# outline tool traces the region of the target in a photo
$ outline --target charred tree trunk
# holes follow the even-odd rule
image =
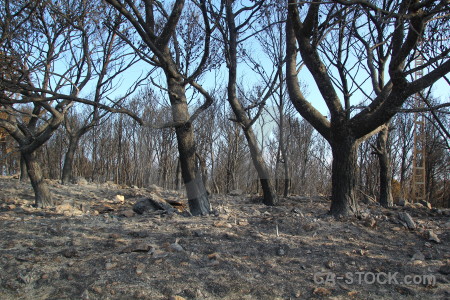
[[[247,116],[246,112],[237,95],[237,62],[238,40],[238,31],[235,22],[235,16],[233,12],[233,6],[231,2],[227,2],[225,9],[226,11],[226,19],[228,27],[228,39],[226,48],[227,56],[228,56],[227,67],[229,71],[228,76],[228,85],[227,89],[228,95],[228,101],[230,104],[238,122],[241,125],[249,147],[252,161],[257,172],[263,193],[263,203],[267,205],[276,205],[278,198],[274,187],[270,179],[270,174],[262,155],[262,151],[259,149],[257,140],[252,129],[252,120]]]
[[[332,166],[332,202],[330,210],[330,214],[336,217],[355,215],[357,211],[356,189],[357,185],[357,151],[359,142],[354,138],[347,136],[341,136],[341,138],[337,137],[331,143],[333,159]]]
[[[259,179],[263,193],[263,203],[267,205],[276,205],[278,198],[276,194],[275,190],[270,179],[270,174],[263,157],[261,152],[258,146],[256,138],[251,128],[243,131],[247,140],[250,151],[251,156],[254,166],[257,171]]]
[[[40,208],[49,207],[54,205],[50,192],[46,183],[45,183],[41,168],[37,160],[36,155],[33,151],[32,153],[22,153],[22,157],[26,163],[28,175],[30,179],[33,189],[35,193],[35,206]]]
[[[69,138],[69,142],[68,149],[65,156],[63,168],[62,173],[61,181],[63,185],[68,184],[72,181],[73,177],[73,166],[75,154],[79,144],[80,136],[76,135],[74,136],[70,136]]]
[[[27,166],[24,158],[23,155],[21,155],[20,160],[20,168],[21,172],[20,173],[20,177],[19,177],[21,182],[26,182],[28,178],[27,170]]]
[[[176,177],[175,184],[176,190],[180,190],[181,188],[182,177],[181,168],[180,160],[178,159],[176,171]]]
[[[380,204],[384,207],[392,207],[393,205],[392,189],[391,168],[391,162],[387,147],[387,143],[389,131],[388,126],[384,127],[378,135],[377,140],[377,146],[374,153],[379,157],[380,175],[380,196],[379,200]]]
[[[205,215],[210,213],[210,203],[201,176],[200,172],[196,172],[196,153],[194,135],[194,129],[192,125],[189,121],[189,115],[185,91],[182,78],[176,78],[168,76],[168,85],[169,95],[171,103],[173,120],[175,123],[184,122],[183,125],[176,126],[175,130],[177,139],[180,163],[182,176],[186,189],[190,211],[192,215]]]

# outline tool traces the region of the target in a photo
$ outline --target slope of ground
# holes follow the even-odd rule
[[[329,201],[319,197],[313,198],[291,197],[283,200],[280,206],[268,207],[247,196],[212,196],[215,215],[200,217],[190,217],[176,213],[153,212],[137,215],[131,211],[132,205],[142,197],[155,194],[166,200],[185,202],[182,195],[174,191],[166,191],[154,186],[149,189],[122,187],[111,184],[90,184],[62,186],[55,182],[49,183],[54,196],[60,205],[53,209],[36,209],[32,207],[33,193],[29,184],[20,183],[17,179],[2,177],[0,181],[0,299],[446,299],[450,298],[449,210],[428,209],[420,205],[412,205],[386,210],[374,204],[363,205],[361,218],[338,221],[326,216]],[[408,212],[415,223],[416,229],[408,229],[406,223],[398,216]]]

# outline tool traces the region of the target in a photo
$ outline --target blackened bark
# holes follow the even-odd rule
[[[176,171],[176,177],[175,182],[176,190],[180,190],[181,188],[182,177],[181,170],[181,166],[179,158],[178,161]]]
[[[176,133],[179,155],[182,176],[186,189],[190,211],[192,215],[205,215],[209,214],[211,209],[209,200],[201,177],[201,173],[196,171],[196,153],[194,135],[194,129],[192,125],[189,121],[189,115],[185,91],[182,78],[173,78],[167,72],[169,96],[171,103],[173,120],[175,123],[182,122],[187,122],[183,125],[177,126],[175,131]]]
[[[387,143],[389,130],[387,126],[379,132],[377,139],[377,146],[376,153],[379,159],[380,171],[380,196],[379,200],[380,204],[384,207],[392,207],[393,205],[392,189],[391,170],[391,163],[390,158],[387,147]]]
[[[277,204],[278,200],[275,190],[270,179],[270,174],[260,150],[257,143],[256,137],[251,129],[246,129],[244,132],[250,151],[251,157],[255,168],[257,172],[263,193],[263,204],[272,206]]]
[[[32,153],[22,153],[22,156],[26,164],[27,168],[28,175],[30,179],[33,189],[35,193],[35,206],[41,208],[50,207],[54,205],[54,203],[47,185],[44,180],[41,168],[37,160],[36,155],[33,151]]]
[[[20,168],[21,172],[20,173],[20,177],[19,177],[21,182],[26,182],[28,178],[27,169],[27,168],[25,160],[21,154],[20,161]]]
[[[229,71],[228,76],[228,84],[227,88],[228,96],[228,100],[237,120],[242,127],[250,150],[252,161],[257,172],[263,193],[263,203],[267,205],[276,205],[278,201],[278,198],[274,187],[271,181],[269,172],[263,157],[262,152],[259,148],[257,140],[252,129],[252,120],[248,117],[246,112],[237,95],[237,62],[238,40],[238,30],[236,29],[235,18],[232,2],[227,2],[225,7],[226,13],[226,19],[228,27],[228,37],[226,49],[225,49],[228,57],[227,66]]]
[[[349,136],[341,136],[341,138],[334,139],[331,143],[333,159],[332,166],[332,202],[330,210],[330,214],[336,217],[342,217],[354,215],[357,213],[356,186],[357,188],[357,156],[358,142],[353,138]]]
[[[79,144],[80,136],[76,135],[77,136],[70,136],[69,138],[69,142],[68,149],[66,153],[63,167],[61,181],[63,185],[68,184],[72,181],[73,177],[73,165],[75,154]]]

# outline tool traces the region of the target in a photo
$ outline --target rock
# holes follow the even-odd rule
[[[63,202],[62,204],[56,206],[55,209],[56,213],[60,214],[64,214],[66,212],[72,212],[74,209],[73,205],[71,203],[67,202]]]
[[[141,242],[136,242],[138,243],[133,243],[133,244],[128,246],[121,250],[120,254],[135,252],[150,252],[154,249],[153,246],[147,243]]]
[[[310,232],[318,229],[319,225],[315,223],[307,223],[302,226],[303,230],[308,231],[306,232]]]
[[[232,225],[224,221],[216,221],[218,222],[214,222],[213,225],[215,227],[228,228],[232,228]]]
[[[450,275],[450,265],[444,265],[440,267],[438,271],[440,271],[438,272],[444,275]]]
[[[160,210],[165,211],[169,213],[174,213],[175,209],[163,199],[155,195],[150,196],[152,197],[140,199],[136,202],[133,207],[133,211],[137,213],[138,214],[143,214],[144,212],[148,212]]]
[[[284,256],[286,255],[286,251],[281,247],[279,247],[276,252],[277,256]]]
[[[404,199],[400,199],[397,204],[399,206],[406,206],[408,203],[408,201]]]
[[[325,265],[328,269],[333,269],[336,265],[336,263],[334,261],[330,260],[326,262]]]
[[[331,295],[331,291],[329,289],[321,287],[318,287],[314,289],[313,292],[314,295],[323,296],[329,296]]]
[[[69,258],[73,258],[78,256],[78,253],[76,249],[72,248],[67,248],[69,249],[65,249],[60,252],[64,257]]]
[[[121,216],[125,217],[130,218],[134,216],[135,216],[135,212],[134,211],[130,209],[131,210],[126,210],[121,212],[120,215]]]
[[[180,252],[184,251],[184,248],[180,245],[179,245],[177,241],[174,243],[170,244],[170,249],[174,250],[175,251]]]
[[[135,271],[137,275],[141,275],[145,269],[146,266],[144,266],[146,265],[142,263],[138,263],[136,266]]]
[[[90,299],[88,290],[86,290],[88,289],[84,290],[80,297],[82,297],[80,298],[84,300],[88,300]]]
[[[106,270],[111,270],[117,267],[117,263],[113,263],[109,262],[105,265]]]
[[[241,196],[243,195],[243,191],[239,189],[235,189],[237,190],[233,190],[228,193],[228,195],[233,196]]]
[[[432,206],[430,202],[423,200],[419,201],[419,203],[423,205],[425,207],[429,209],[432,209]]]
[[[208,254],[208,259],[212,260],[216,260],[219,259],[220,256],[219,253],[215,252],[214,253]]]
[[[365,227],[367,227],[371,228],[376,226],[376,220],[373,218],[369,218],[365,220],[363,224],[364,224]]]
[[[102,294],[103,291],[101,287],[99,286],[95,286],[91,288],[92,290],[93,291],[98,294]]]
[[[415,254],[413,255],[411,260],[413,261],[417,260],[420,261],[424,261],[425,259],[425,258],[424,254],[419,251],[415,252],[417,253],[413,253]]]
[[[122,195],[116,195],[114,198],[114,202],[121,204],[123,204],[125,201],[125,197]]]
[[[169,300],[186,300],[185,298],[180,296],[174,295],[172,296],[171,297],[170,295]]]
[[[301,217],[305,217],[304,216],[300,209],[298,208],[294,208],[293,207],[292,212],[301,216]]]
[[[237,221],[237,224],[241,226],[245,226],[249,225],[249,222],[248,221],[244,219],[241,219]]]
[[[436,243],[441,243],[440,239],[438,237],[432,230],[430,230],[427,232],[428,236],[428,240],[432,241]]]
[[[95,212],[96,211],[100,214],[102,214],[114,211],[115,209],[111,206],[107,204],[101,204],[100,206],[96,207],[96,208]]]
[[[226,232],[228,233],[225,233],[224,237],[227,239],[232,240],[236,240],[240,237],[236,234],[231,232]]]
[[[399,212],[398,216],[401,221],[405,222],[408,228],[411,229],[415,229],[416,227],[416,225],[412,218],[408,213],[404,212]]]

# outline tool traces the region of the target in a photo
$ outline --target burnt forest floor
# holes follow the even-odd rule
[[[450,211],[446,209],[429,209],[419,204],[383,209],[375,203],[361,204],[361,217],[344,220],[336,220],[326,215],[330,203],[325,198],[290,197],[281,200],[280,206],[267,207],[248,195],[230,196],[211,195],[211,202],[215,212],[212,216],[190,217],[176,213],[151,212],[138,215],[132,212],[133,203],[145,196],[156,195],[165,200],[184,205],[186,201],[181,193],[166,190],[153,186],[147,189],[123,187],[112,184],[84,184],[64,186],[49,180],[49,185],[58,206],[49,210],[33,208],[33,192],[29,183],[22,183],[12,177],[0,177],[0,299],[243,299],[448,299],[450,295]],[[407,212],[416,224],[416,229],[410,229],[398,218],[401,212]]]

